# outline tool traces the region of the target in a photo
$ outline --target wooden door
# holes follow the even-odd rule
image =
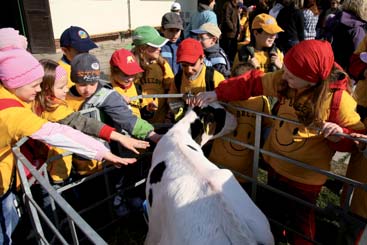
[[[28,40],[30,49],[32,53],[55,53],[55,44],[52,26],[49,4],[49,0],[23,0],[23,8],[25,19]]]

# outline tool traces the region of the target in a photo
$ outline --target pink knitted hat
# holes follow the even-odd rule
[[[10,49],[0,50],[0,79],[5,88],[12,89],[18,88],[33,82],[38,79],[42,78],[44,76],[44,72],[43,68],[36,58],[33,57],[30,53],[23,49]]]
[[[19,31],[12,28],[1,28],[0,31],[0,49],[9,48],[21,48],[26,49],[27,47],[27,39],[23,36],[19,34]]]

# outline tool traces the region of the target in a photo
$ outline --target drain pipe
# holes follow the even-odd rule
[[[131,5],[130,0],[127,1],[128,7],[128,29],[129,33],[130,33],[132,29],[131,26]]]
[[[23,16],[23,12],[20,4],[21,4],[19,0],[17,0],[18,9],[19,13],[20,21],[23,35],[26,36],[27,36],[27,35],[24,23]]]

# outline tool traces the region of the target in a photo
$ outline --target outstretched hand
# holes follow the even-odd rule
[[[150,146],[149,142],[141,140],[138,140],[122,134],[118,133],[114,131],[111,135],[111,139],[112,139],[118,142],[123,146],[128,149],[137,154],[139,154],[139,151],[136,149],[145,149],[149,147]]]
[[[330,122],[325,122],[322,127],[322,132],[325,138],[329,138],[327,139],[333,142],[337,142],[340,141],[340,137],[338,136],[333,136],[334,134],[339,133],[343,133],[343,130],[338,124]]]
[[[186,99],[186,103],[190,106],[192,107],[197,106],[201,107],[201,106],[217,101],[217,96],[215,92],[216,91],[210,91],[208,92],[201,92],[197,94],[197,95],[193,97],[189,97]]]
[[[354,140],[356,141],[354,141],[360,151],[364,151],[366,148],[366,143],[362,141]],[[360,138],[367,139],[367,135],[362,134],[358,133],[351,133],[350,136],[352,136],[354,138]]]
[[[104,155],[103,159],[110,162],[117,168],[119,168],[124,165],[127,165],[135,163],[138,160],[135,158],[122,158],[117,156],[110,152],[108,152]]]

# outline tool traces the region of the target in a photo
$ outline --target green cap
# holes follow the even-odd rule
[[[156,29],[150,26],[141,26],[139,27],[138,27],[133,31],[132,36],[133,44],[137,46],[146,44],[153,47],[158,48],[159,48],[166,44],[168,40],[160,35]]]

